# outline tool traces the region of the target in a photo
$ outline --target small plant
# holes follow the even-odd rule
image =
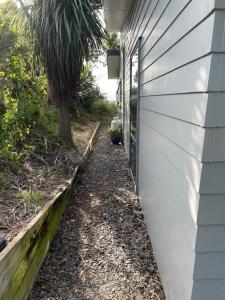
[[[133,136],[134,135],[135,137],[136,133],[136,128],[131,128],[131,132]]]
[[[39,206],[43,203],[46,197],[46,194],[43,192],[38,192],[26,190],[22,190],[20,193],[20,198],[21,196],[22,200],[28,204],[33,204]]]
[[[111,138],[112,143],[115,144],[120,144],[118,143],[122,142],[122,132],[121,128],[111,128],[107,130],[109,131],[108,132]]]

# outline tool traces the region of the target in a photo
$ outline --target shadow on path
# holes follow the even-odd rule
[[[103,127],[98,136],[95,149],[90,158],[84,173],[80,174],[79,180],[75,186],[73,196],[67,208],[59,229],[34,287],[32,300],[43,299],[80,299],[84,300],[101,299],[119,300],[134,299],[164,299],[156,264],[154,259],[148,234],[145,225],[139,202],[133,191],[130,179],[126,157],[122,146],[112,146]]]

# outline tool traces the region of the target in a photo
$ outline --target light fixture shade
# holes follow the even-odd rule
[[[116,49],[110,49],[108,50],[107,51],[107,56],[108,74],[108,79],[119,79],[120,75],[120,50]]]

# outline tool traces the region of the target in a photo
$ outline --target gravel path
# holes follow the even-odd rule
[[[85,300],[132,300],[165,299],[162,289],[148,234],[144,222],[138,199],[133,192],[129,174],[127,160],[122,146],[115,146],[111,144],[105,128],[102,128],[97,138],[96,145],[84,172],[80,176],[74,190],[73,197],[66,211],[57,234],[34,287],[32,295],[33,300],[43,299],[72,300],[78,299]]]

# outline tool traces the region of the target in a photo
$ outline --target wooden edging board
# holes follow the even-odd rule
[[[56,192],[54,197],[46,203],[46,204],[43,208],[33,220],[19,232],[19,233],[0,254],[0,300],[26,300],[30,293],[36,277],[49,249],[52,240],[69,199],[73,185],[80,167],[83,166],[89,155],[92,149],[100,124],[99,122],[90,140],[79,165],[76,168],[73,177],[69,180],[67,185],[63,186]]]

